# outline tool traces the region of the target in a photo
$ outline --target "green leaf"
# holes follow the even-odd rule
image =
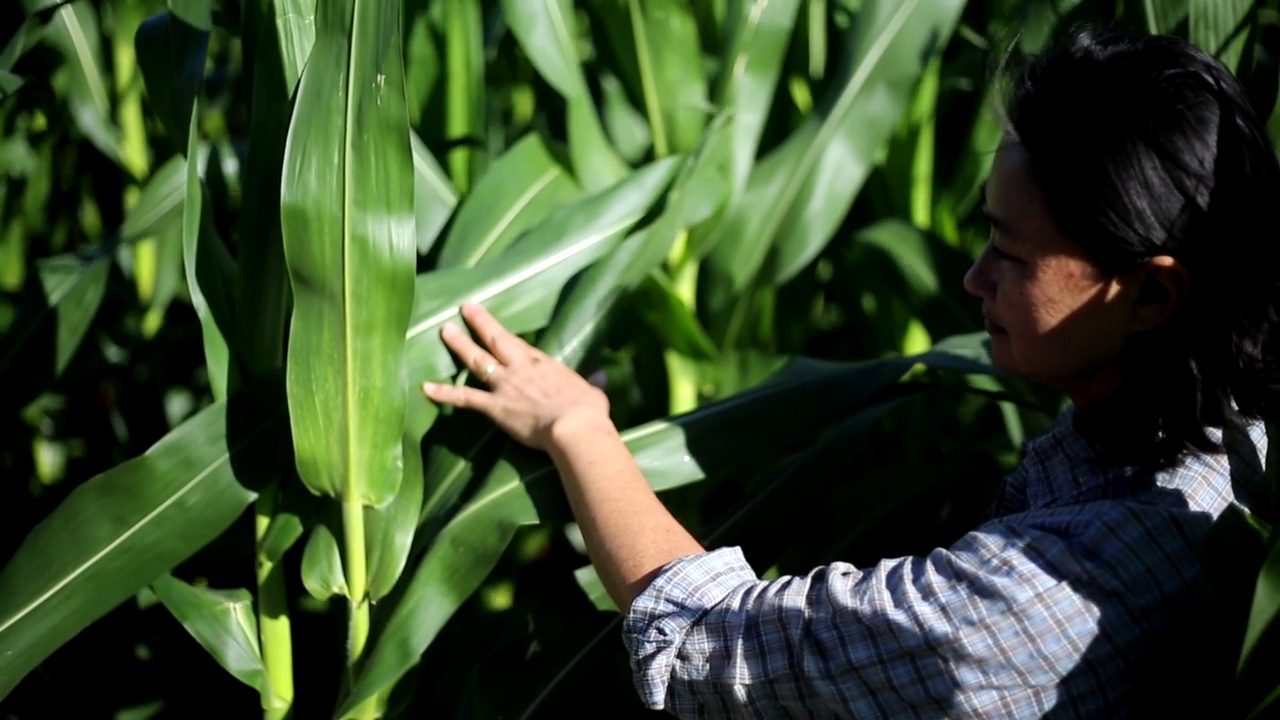
[[[220,590],[194,586],[166,574],[154,581],[151,586],[156,595],[168,610],[215,660],[234,677],[249,686],[261,691],[267,681],[259,647],[257,620],[254,613],[252,596],[246,589]]]
[[[404,474],[395,497],[383,508],[364,508],[367,554],[369,598],[375,603],[390,592],[404,569],[418,524],[419,513],[423,505],[424,477],[422,455],[417,438],[407,435],[403,440]]]
[[[873,401],[878,393],[896,382],[914,362],[952,362],[950,351],[940,348],[920,356],[848,364],[798,359],[763,386],[679,417],[655,421],[623,432],[623,439],[653,488],[659,492],[704,479],[730,476],[811,444],[824,428]],[[443,530],[415,568],[404,593],[392,608],[349,695],[343,699],[341,713],[396,681],[419,657],[460,604],[475,591],[497,562],[518,527],[554,518],[562,520],[567,512],[554,468],[543,455],[520,453],[502,458],[479,490]],[[777,417],[790,417],[790,423],[778,424]]]
[[[572,0],[541,0],[535,3],[524,0],[501,0],[500,5],[509,27],[537,72],[560,94],[567,99],[581,97],[587,94],[587,86],[576,50],[577,31]]]
[[[1240,658],[1240,665],[1243,666],[1253,652],[1259,640],[1267,629],[1273,624],[1280,613],[1280,542],[1274,542],[1258,575]]]
[[[691,309],[677,296],[675,290],[667,276],[660,272],[652,272],[637,291],[635,300],[638,313],[648,326],[661,340],[663,347],[673,350],[691,359],[710,360],[718,354],[718,349]]]
[[[254,310],[239,317],[235,327],[237,352],[249,377],[283,367],[285,330],[290,298],[280,225],[280,181],[285,143],[291,107],[290,98],[297,75],[286,85],[285,61],[280,38],[286,28],[277,25],[273,3],[263,0],[244,3],[244,62],[252,68],[252,90],[248,150],[244,163],[244,184],[237,251],[239,266],[235,296],[235,306]]]
[[[586,565],[575,570],[574,575],[577,583],[589,600],[598,611],[617,612],[618,608],[609,595],[598,573],[593,565]]]
[[[182,237],[183,261],[189,296],[200,321],[211,388],[215,399],[224,399],[236,380],[226,339],[232,331],[233,262],[214,230],[210,200],[199,175],[199,144],[197,96],[203,80],[203,70],[208,48],[209,32],[192,26],[170,12],[145,20],[138,29],[135,42],[139,66],[146,84],[150,103],[162,120],[171,139],[185,154],[185,196],[183,204]]]
[[[784,144],[761,161],[752,173],[741,200],[719,226],[713,238],[730,237],[734,242],[709,241],[709,261],[730,280],[734,292],[741,292],[761,271],[772,250],[773,262],[765,269],[761,282],[782,283],[794,276],[827,244],[875,163],[875,157],[895,130],[913,94],[914,85],[928,60],[944,45],[964,3],[957,0],[867,0],[845,37],[847,72],[833,88],[833,93]]]
[[[534,227],[503,255],[477,268],[456,268],[419,275],[412,320],[407,335],[408,368],[416,380],[437,380],[453,375],[456,366],[450,353],[438,336],[444,323],[456,317],[461,304],[468,301],[483,303],[511,332],[522,333],[542,328],[550,317],[561,288],[572,276],[607,252],[626,231],[638,221],[668,185],[679,163],[674,157],[640,169],[615,186],[559,210]]]
[[[1188,18],[1192,0],[1143,0],[1143,8],[1147,24],[1148,31],[1153,34],[1172,34],[1182,22]]]
[[[314,527],[303,552],[301,563],[301,575],[304,586],[308,593],[320,600],[326,600],[334,595],[349,596],[349,592],[342,563],[337,539],[328,524],[321,522]]]
[[[627,5],[637,78],[648,114],[655,153],[660,158],[672,152],[682,153],[692,150],[700,140],[709,106],[696,21],[687,4],[679,0],[627,0]]]
[[[212,10],[209,0],[167,0],[166,4],[171,14],[179,18],[185,23],[193,27],[210,33],[213,29]]]
[[[296,514],[289,512],[277,512],[271,519],[270,523],[261,543],[261,551],[263,559],[273,564],[279,561],[304,533],[304,528],[300,517]]]
[[[318,8],[317,42],[301,79],[286,148],[281,196],[284,248],[294,295],[287,356],[288,395],[300,477],[315,493],[380,507],[394,496],[401,480],[401,430],[405,417],[405,384],[402,373],[402,356],[412,300],[415,256],[414,180],[404,86],[398,7],[386,0],[357,0],[353,14],[336,0],[324,0]]]
[[[174,156],[156,169],[143,187],[138,201],[125,217],[118,234],[121,241],[128,242],[160,232],[172,222],[177,223],[182,216],[181,211],[186,193],[186,163],[182,157]]]
[[[21,365],[27,366],[23,374],[32,378],[60,376],[78,347],[96,315],[105,293],[112,256],[100,250],[86,255],[67,254],[36,260],[34,279],[36,284],[24,305],[23,316],[6,337],[6,351],[0,359],[0,372],[6,372],[21,358]],[[52,312],[52,321],[47,320]]]
[[[30,14],[17,29],[4,47],[0,54],[0,70],[10,72],[19,59],[30,49],[35,46],[40,38],[45,22],[43,18]]]
[[[632,290],[652,272],[661,266],[680,230],[705,218],[717,209],[727,196],[727,170],[729,161],[728,124],[719,117],[708,129],[701,147],[683,164],[666,197],[666,204],[660,217],[629,237],[585,273],[557,312],[539,343],[543,351],[576,368],[584,360],[603,324],[620,297]]]
[[[448,222],[458,202],[458,196],[447,176],[416,133],[411,131],[410,138],[415,175],[414,188],[414,205],[416,242],[417,252],[425,255],[434,245],[441,230]]]
[[[316,34],[315,15],[317,0],[273,0],[272,4],[275,9],[280,49],[285,78],[285,86],[288,90],[289,96],[293,97],[314,45]]]
[[[17,319],[4,335],[0,357],[0,374],[8,374],[18,367],[33,380],[30,391],[38,391],[45,383],[37,378],[58,376],[65,367],[89,328],[104,294],[115,242],[109,242],[98,249],[81,254],[66,254],[38,260],[28,298]],[[175,158],[158,169],[144,187],[138,201],[126,217],[118,234],[119,239],[128,241],[164,231],[177,217],[184,185],[183,162]]]
[[[1256,2],[1252,0],[1190,0],[1188,25],[1188,39],[1195,45],[1219,58],[1233,73],[1239,64],[1247,34],[1244,27],[1253,15]]]
[[[5,70],[0,70],[0,101],[13,95],[25,84],[26,80],[22,77]]]
[[[232,335],[231,304],[236,283],[232,260],[213,226],[213,214],[209,194],[198,176],[198,111],[193,105],[190,117],[189,142],[187,150],[187,171],[186,196],[183,207],[182,243],[185,274],[189,296],[199,318],[210,385],[214,399],[224,399],[229,391],[237,386],[238,380],[226,339]]]
[[[535,2],[520,0],[502,0],[501,6],[509,27],[537,72],[568,101],[567,135],[571,161],[576,175],[586,190],[595,191],[612,185],[626,175],[628,169],[608,140],[589,92],[576,49],[577,29],[571,0],[546,0]]]
[[[610,143],[601,124],[596,108],[588,94],[568,99],[567,135],[570,158],[576,175],[583,187],[590,191],[596,191],[610,186],[619,181],[627,175],[629,168]]]
[[[206,408],[176,428],[143,454],[83,483],[29,534],[0,574],[0,698],[4,697],[31,669],[78,632],[210,542],[232,524],[255,498],[254,487],[279,473],[288,445],[282,390],[277,380]]]
[[[525,136],[494,162],[461,206],[446,238],[439,257],[437,268],[471,267],[498,256],[510,246],[522,232],[541,221],[555,209],[577,199],[582,194],[577,185],[550,153],[539,134],[532,133]]]
[[[69,102],[73,118],[80,131],[102,152],[110,159],[118,162],[120,158],[119,130],[112,124],[110,93],[103,67],[101,41],[97,12],[95,5],[87,0],[78,0],[58,7],[45,29],[45,39],[60,51],[65,59],[71,82]]]
[[[799,0],[764,0],[764,2],[735,2],[730,34],[724,53],[717,97],[720,105],[732,110],[733,160],[733,184],[735,197],[741,193],[754,163],[760,139],[769,115],[798,13]]]

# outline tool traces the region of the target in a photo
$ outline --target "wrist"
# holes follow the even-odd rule
[[[549,444],[548,451],[553,457],[560,456],[585,443],[596,442],[603,438],[620,440],[620,435],[608,414],[593,410],[582,410],[566,414],[553,421],[549,429]]]

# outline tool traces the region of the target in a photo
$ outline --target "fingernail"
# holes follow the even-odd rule
[[[434,394],[438,389],[439,386],[435,383],[429,382],[424,382],[422,385],[422,389],[425,394],[430,395]]]
[[[453,322],[448,322],[444,324],[442,331],[443,336],[454,336],[459,332],[459,328]]]

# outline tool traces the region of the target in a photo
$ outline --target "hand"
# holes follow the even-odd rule
[[[535,450],[552,451],[552,428],[567,419],[609,422],[609,403],[604,393],[573,370],[509,332],[486,309],[474,304],[466,304],[460,309],[463,318],[486,347],[482,347],[455,325],[448,323],[440,331],[443,341],[474,375],[487,384],[490,390],[424,382],[423,392],[432,401],[481,412],[490,418],[517,441]]]

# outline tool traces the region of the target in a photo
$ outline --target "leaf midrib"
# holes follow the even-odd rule
[[[188,493],[229,459],[230,455],[244,446],[275,418],[278,412],[272,414],[266,422],[254,431],[248,434],[243,441],[222,453],[194,478],[169,498],[144,516],[111,542],[77,567],[62,580],[24,607],[10,619],[0,625],[0,635],[37,609],[46,601],[88,570],[93,565],[138,532],[150,522]],[[149,450],[138,459],[147,457],[153,451]]]
[[[580,241],[527,266],[522,267],[519,271],[500,277],[494,282],[482,286],[469,296],[469,301],[482,303],[507,290],[537,275],[549,267],[556,265],[561,261],[595,245],[638,221],[645,214],[641,211],[629,214],[616,223],[595,233],[589,234]],[[411,339],[457,314],[459,306],[452,304],[410,327],[406,334],[406,339]]]
[[[481,241],[475,249],[464,261],[464,267],[473,267],[480,261],[501,235],[513,223],[515,219],[541,192],[555,177],[561,173],[557,166],[553,166],[546,171],[523,193],[518,197],[516,201],[498,221],[492,229]]]

